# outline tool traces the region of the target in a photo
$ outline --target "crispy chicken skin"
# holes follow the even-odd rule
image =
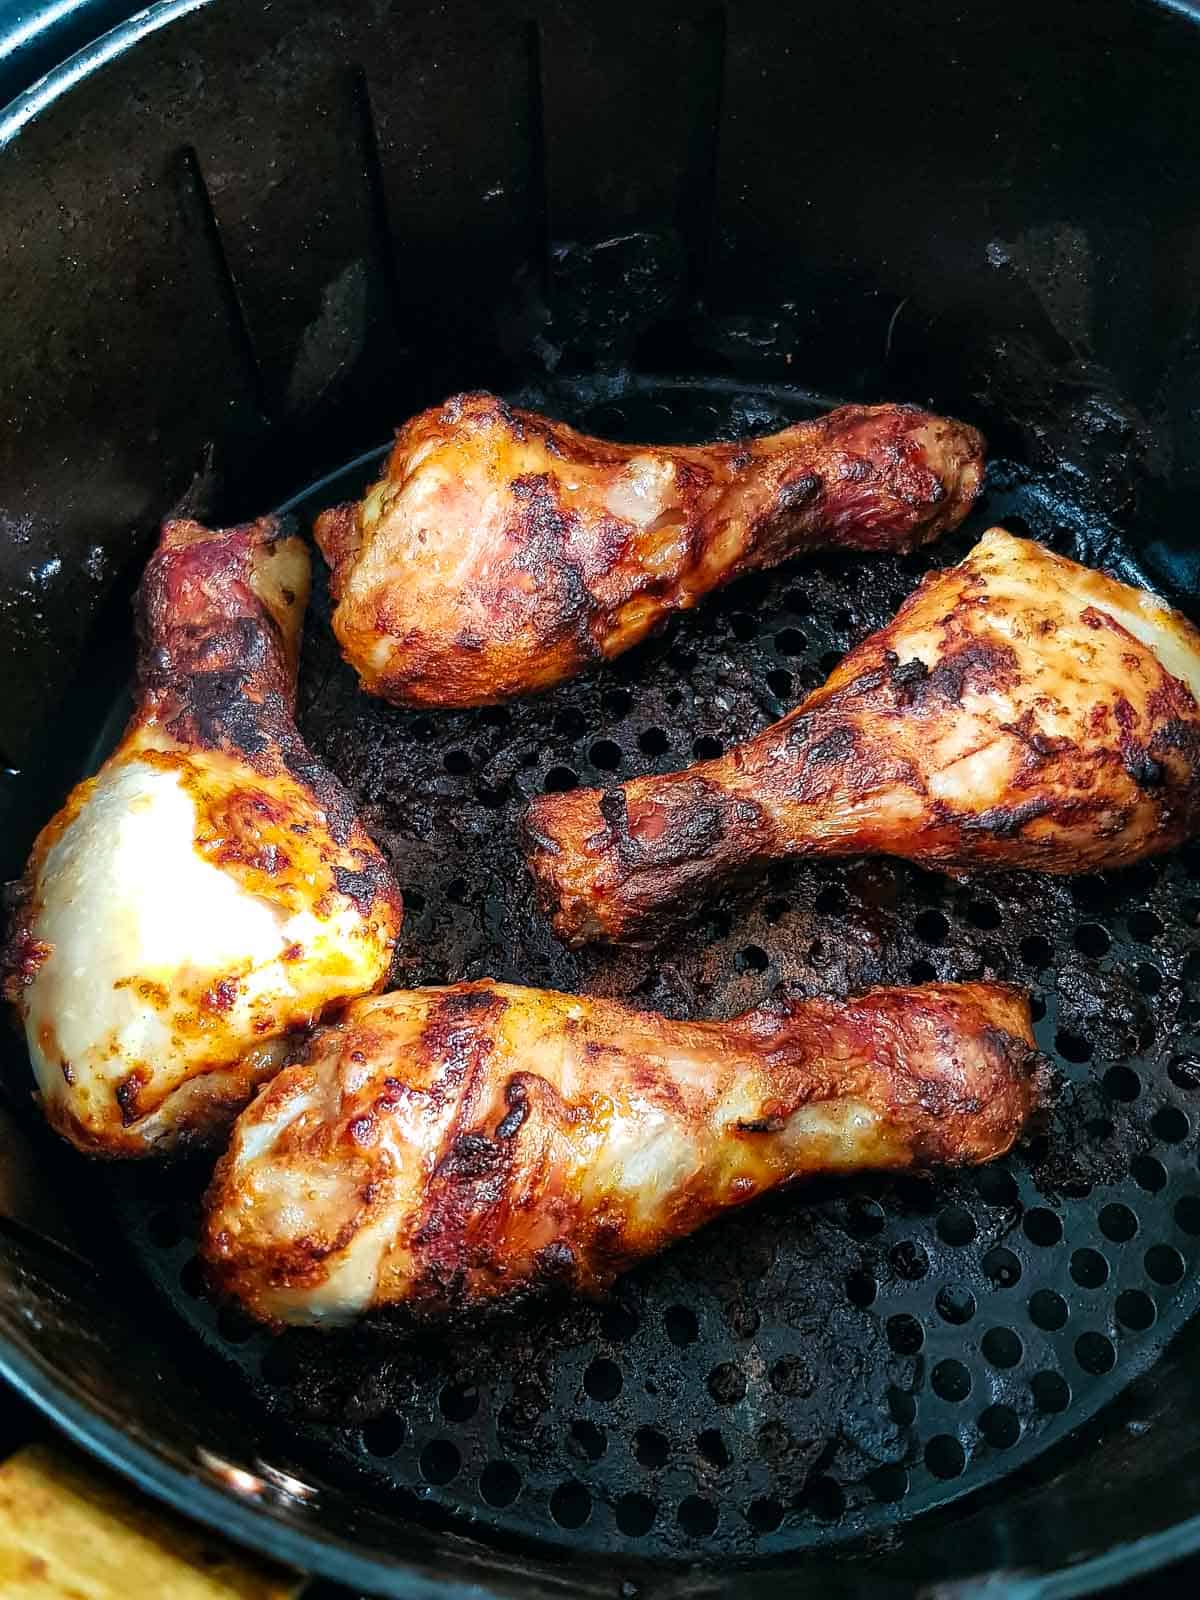
[[[319,1017],[331,1003],[375,989],[385,980],[401,915],[400,898],[381,855],[360,826],[346,792],[304,747],[293,721],[297,654],[311,568],[304,543],[266,520],[216,533],[185,521],[167,522],[140,589],[137,707],[119,745],[95,776],[80,784],[34,845],[6,955],[6,992],[21,1014],[46,1116],[59,1131],[87,1152],[137,1157],[220,1132],[284,1055],[282,1035]]]
[[[1009,1150],[1034,1106],[1040,1079],[1026,996],[1008,987],[983,983],[872,990],[849,1000],[779,1000],[727,1022],[675,1022],[612,1002],[485,982],[360,999],[315,1036],[239,1117],[207,1196],[201,1250],[216,1283],[268,1323],[337,1323],[384,1304],[402,1303],[431,1316],[467,1312],[557,1286],[596,1295],[632,1264],[776,1185],[816,1174],[985,1162]]]
[[[585,789],[537,798],[526,819],[530,866],[558,935],[570,943],[632,938],[674,901],[743,868],[792,855],[890,854],[947,871],[1018,867],[1062,874],[1116,868],[1178,845],[1200,826],[1200,632],[1157,598],[994,528],[957,567],[928,575],[890,624],[853,649],[825,683],[788,716],[723,756],[671,775],[643,777],[609,790]]]
[[[709,591],[749,570],[772,566],[807,548],[835,545],[860,550],[909,551],[959,524],[983,478],[983,441],[966,425],[903,405],[849,406],[767,437],[692,448],[618,445],[599,440],[481,393],[459,395],[411,420],[400,430],[383,476],[360,504],[336,507],[317,518],[316,539],[332,569],[333,631],[366,690],[398,705],[464,707],[495,703],[569,679],[597,658],[612,659],[638,642],[671,611],[692,607]]]

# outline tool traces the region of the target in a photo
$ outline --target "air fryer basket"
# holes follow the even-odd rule
[[[730,1015],[787,981],[814,989],[988,975],[1025,983],[1065,1088],[1048,1126],[1010,1160],[972,1175],[818,1186],[748,1210],[636,1272],[604,1307],[572,1306],[429,1343],[382,1322],[340,1335],[263,1336],[203,1296],[191,1240],[204,1167],[103,1172],[53,1145],[30,1112],[20,1042],[8,1046],[9,1141],[65,1224],[0,1223],[0,1367],[74,1433],[152,1490],[269,1551],[379,1592],[750,1594],[785,1579],[803,1593],[902,1593],[1003,1570],[1056,1597],[1098,1585],[1200,1545],[1200,1336],[1188,1322],[1200,1289],[1200,852],[1073,883],[1000,876],[960,886],[894,863],[804,864],[702,906],[686,929],[647,951],[564,953],[533,914],[515,840],[519,812],[532,792],[679,765],[753,731],[791,706],[916,583],[997,520],[1195,605],[1200,564],[1187,536],[1200,499],[1200,225],[1191,202],[1200,178],[1200,32],[1186,9],[1123,1],[965,15],[935,2],[914,17],[870,0],[811,13],[772,4],[328,6],[170,3],[135,18],[16,103],[0,127],[7,316],[0,328],[0,584],[7,693],[0,711],[6,873],[114,724],[129,668],[128,597],[159,515],[179,502],[223,522],[287,501],[300,521],[364,483],[393,422],[459,386],[486,386],[615,438],[695,439],[765,429],[844,399],[912,398],[978,421],[994,447],[987,491],[968,528],[918,560],[811,559],[737,586],[616,666],[527,704],[444,716],[400,714],[360,695],[332,645],[319,588],[305,641],[300,720],[312,744],[353,789],[407,892],[397,983],[494,977],[619,995],[671,1014]]]

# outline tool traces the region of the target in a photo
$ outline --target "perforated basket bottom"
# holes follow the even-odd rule
[[[605,1307],[581,1306],[420,1344],[391,1326],[267,1337],[205,1300],[191,1242],[202,1175],[146,1171],[108,1175],[134,1250],[189,1332],[237,1368],[262,1408],[247,1434],[285,1432],[296,1465],[353,1475],[373,1502],[485,1532],[677,1559],[766,1555],[876,1531],[1010,1472],[1087,1418],[1151,1360],[1196,1304],[1200,1205],[1195,1132],[1200,1107],[1200,850],[1108,878],[989,877],[964,887],[892,862],[800,863],[700,908],[693,924],[652,951],[563,952],[533,912],[516,838],[522,808],[535,792],[676,767],[748,735],[792,707],[857,639],[889,618],[927,564],[954,561],[994,521],[1077,553],[1082,523],[1042,485],[997,462],[971,526],[930,554],[904,560],[815,558],[737,585],[622,662],[538,700],[476,713],[405,715],[364,697],[336,655],[319,593],[305,640],[300,713],[306,737],[354,793],[406,891],[407,915],[394,980],[408,985],[484,977],[610,994],[674,1015],[727,1016],[767,997],[781,979],[833,992],[874,983],[997,976],[1032,989],[1041,1046],[1056,1058],[1069,1089],[1049,1128],[1010,1159],[970,1174],[815,1185],[749,1208],[633,1273]],[[569,420],[614,437],[687,440],[768,429],[812,410],[792,394],[647,382],[604,404],[557,397]],[[372,456],[295,502],[305,526],[319,507],[356,494],[376,463]]]

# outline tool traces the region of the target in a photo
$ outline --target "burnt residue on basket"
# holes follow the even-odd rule
[[[386,1317],[331,1336],[299,1330],[272,1339],[207,1300],[192,1258],[192,1211],[201,1178],[144,1173],[122,1178],[121,1211],[144,1266],[210,1350],[235,1367],[293,1453],[393,1497],[413,1514],[515,1540],[534,1538],[683,1559],[779,1553],[863,1533],[885,1536],[896,1520],[1009,1471],[1097,1409],[1192,1310],[1200,1217],[1200,846],[1112,877],[1063,881],[1004,874],[957,882],[888,860],[792,864],[702,904],[684,928],[640,948],[564,950],[537,913],[522,863],[518,824],[532,795],[708,759],[791,709],[859,638],[886,622],[929,564],[957,560],[982,528],[997,522],[1087,558],[1043,483],[998,461],[977,514],[959,535],[919,557],[872,559],[870,583],[855,559],[824,557],[743,581],[617,663],[542,697],[469,713],[403,713],[362,695],[325,628],[327,597],[316,595],[301,668],[300,723],[313,750],[344,782],[395,870],[408,910],[392,981],[407,985],[490,977],[608,995],[673,1015],[733,1016],[781,986],[836,995],[868,984],[993,977],[1028,986],[1058,1088],[1043,1123],[1011,1158],[973,1173],[818,1185],[749,1208],[636,1271],[600,1307],[564,1301],[431,1338]],[[614,437],[708,437],[785,424],[804,409],[776,393],[669,387],[570,411],[571,421]],[[325,490],[327,503],[358,491],[350,478]]]

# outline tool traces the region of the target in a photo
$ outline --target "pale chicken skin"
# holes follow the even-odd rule
[[[139,656],[136,709],[119,745],[95,776],[79,785],[35,842],[7,952],[6,992],[22,1017],[44,1111],[53,1125],[81,1149],[108,1156],[145,1156],[220,1133],[284,1054],[285,1035],[318,1019],[332,1003],[378,988],[386,978],[401,917],[400,897],[379,851],[364,831],[343,788],[306,749],[292,721],[298,648],[311,568],[304,543],[266,520],[217,533],[183,520],[167,523],[139,590]]]
[[[201,1250],[214,1282],[267,1323],[337,1324],[375,1307],[400,1304],[429,1317],[467,1313],[555,1288],[597,1295],[623,1270],[734,1207],[783,1183],[822,1173],[982,1163],[1009,1150],[1036,1104],[1045,1070],[1034,1048],[1027,997],[1009,987],[984,983],[873,990],[846,1001],[786,998],[725,1022],[675,1022],[613,1002],[483,982],[357,1000],[334,1024],[321,1029],[239,1117],[207,1196]]]
[[[528,861],[557,934],[569,943],[637,938],[670,906],[738,871],[790,856],[889,854],[952,873],[991,868],[1023,868],[1065,874],[1117,868],[1178,845],[1200,828],[1200,632],[1160,599],[994,528],[958,566],[928,575],[890,624],[860,644],[794,712],[721,758],[609,789],[584,789],[537,798],[527,817]]]
[[[457,396],[409,421],[399,432],[382,477],[359,504],[334,507],[318,518],[314,535],[331,568],[334,634],[366,690],[401,706],[469,707],[495,703],[562,682],[598,659],[612,659],[641,640],[671,612],[693,606],[707,593],[746,571],[772,566],[805,549],[832,546],[869,551],[907,551],[956,526],[971,506],[983,476],[983,442],[974,428],[903,405],[849,406],[767,437],[688,448],[612,444],[478,392]]]

